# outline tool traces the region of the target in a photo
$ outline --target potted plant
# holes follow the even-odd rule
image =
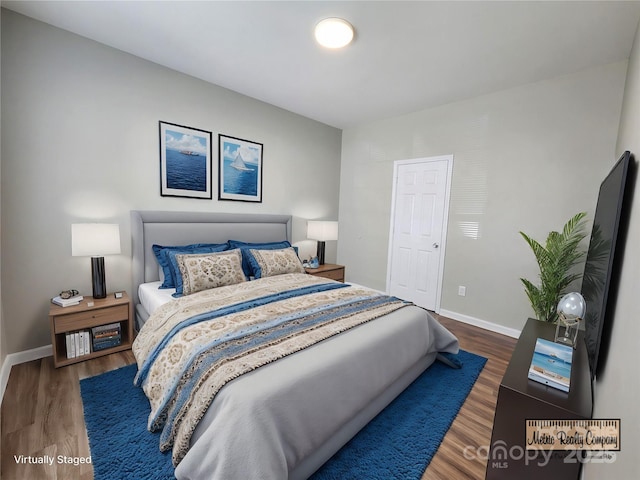
[[[553,231],[549,233],[544,246],[524,233],[519,232],[533,251],[540,270],[539,277],[541,285],[534,285],[530,280],[520,278],[532,307],[538,319],[549,322],[555,322],[557,318],[556,307],[562,295],[570,284],[581,277],[573,268],[582,260],[585,254],[584,250],[579,249],[579,245],[586,235],[585,230],[585,222],[586,212],[582,212],[573,216],[564,226],[561,232]]]

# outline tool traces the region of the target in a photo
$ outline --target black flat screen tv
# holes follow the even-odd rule
[[[630,154],[627,150],[619,159],[601,184],[598,197],[586,260],[581,292],[586,302],[585,329],[585,340],[592,380],[599,372],[606,349],[608,337],[612,324],[620,270],[626,232],[627,215],[624,209],[628,210]]]

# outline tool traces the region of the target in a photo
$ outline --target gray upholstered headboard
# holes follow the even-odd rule
[[[132,253],[133,261],[132,268],[133,280],[132,297],[135,305],[139,304],[138,293],[138,286],[142,283],[159,280],[159,272],[158,265],[152,250],[154,244],[167,246],[197,243],[223,243],[230,239],[248,242],[265,242],[286,240],[291,241],[291,216],[287,215],[186,212],[146,211],[131,211]]]

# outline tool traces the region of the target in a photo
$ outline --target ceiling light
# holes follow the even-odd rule
[[[354,29],[350,23],[340,18],[328,18],[319,22],[315,28],[315,37],[319,44],[328,48],[341,48],[347,45],[352,41],[354,34]]]

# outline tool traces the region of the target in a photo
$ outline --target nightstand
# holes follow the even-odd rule
[[[66,307],[51,304],[49,312],[54,364],[56,368],[121,351],[130,349],[133,341],[133,326],[132,305],[127,294],[123,293],[122,298],[115,298],[113,292],[103,299],[95,299],[91,297],[85,297],[79,305]],[[93,346],[92,329],[119,322],[120,328],[121,342],[117,345],[108,347],[98,351],[94,351]],[[89,353],[73,358],[67,358],[67,333],[81,332],[88,332]],[[92,302],[92,306],[87,305]]]
[[[345,282],[345,267],[341,265],[331,264],[324,264],[315,269],[307,268],[305,270],[307,273],[312,275],[332,279],[341,282]]]

